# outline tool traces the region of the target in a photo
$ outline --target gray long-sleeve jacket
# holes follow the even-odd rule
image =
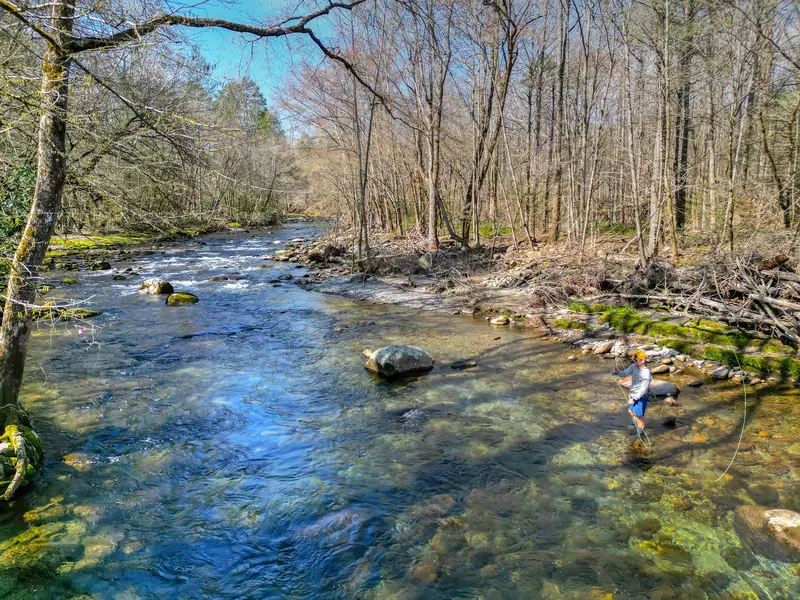
[[[647,366],[640,368],[634,363],[620,373],[621,376],[631,375],[631,384],[629,392],[629,397],[635,401],[647,396],[651,382],[653,378],[651,372]]]

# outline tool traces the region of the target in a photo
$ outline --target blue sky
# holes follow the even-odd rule
[[[187,35],[197,44],[205,60],[214,67],[215,78],[222,80],[248,75],[259,85],[269,105],[274,106],[279,102],[285,78],[291,68],[294,59],[309,52],[309,46],[303,43],[300,35],[266,41],[248,42],[246,36],[216,29],[186,31]],[[320,7],[314,1],[298,0],[291,2],[280,0],[247,0],[229,1],[211,0],[205,1],[173,0],[168,4],[174,9],[183,6],[189,7],[188,11],[196,16],[221,18],[233,21],[268,25],[273,23],[281,16],[292,14],[304,15]],[[320,33],[324,33],[326,27],[323,19],[311,26]],[[318,53],[314,48],[311,52]]]

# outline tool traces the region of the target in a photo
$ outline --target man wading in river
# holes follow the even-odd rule
[[[646,355],[644,351],[640,349],[635,352],[635,362],[621,372],[615,367],[613,374],[621,376],[631,376],[631,383],[629,391],[628,408],[628,412],[632,419],[633,423],[637,430],[637,434],[640,438],[645,429],[644,416],[646,411],[648,394],[651,382],[653,378],[650,370],[646,365]]]

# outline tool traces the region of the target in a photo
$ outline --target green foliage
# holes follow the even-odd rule
[[[492,223],[485,223],[479,226],[479,232],[481,237],[486,238],[494,237],[496,235],[503,236],[507,235],[511,235],[512,231],[511,227],[502,227],[498,230],[495,229],[495,225]]]
[[[228,224],[227,222],[227,227],[232,228],[240,228],[242,227],[241,223],[235,222],[229,222]]]
[[[36,177],[36,170],[34,165],[26,163],[12,167],[4,179],[0,179],[0,256],[10,257],[14,252],[19,233],[23,230],[32,203]],[[0,273],[4,274],[8,273],[9,265],[4,260],[0,265]]]
[[[598,233],[605,234],[629,235],[634,232],[634,227],[618,222],[613,223],[606,221],[598,224]]]

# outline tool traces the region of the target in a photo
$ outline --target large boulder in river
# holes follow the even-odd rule
[[[430,356],[418,347],[402,345],[381,348],[372,353],[365,365],[367,369],[387,378],[429,371],[433,368],[434,362]]]
[[[176,292],[178,293],[173,293],[168,296],[166,302],[167,306],[180,306],[194,304],[199,301],[198,297],[192,294],[183,292]]]
[[[141,285],[141,290],[149,294],[172,294],[174,290],[173,286],[168,282],[162,279],[153,278],[145,280]]]
[[[679,395],[680,391],[678,387],[672,383],[654,378],[651,382],[650,389],[650,395],[660,398],[670,396],[675,397]],[[631,376],[628,376],[619,380],[620,385],[629,390],[631,383]]]
[[[734,528],[741,541],[755,553],[770,559],[787,562],[800,562],[800,513],[782,509],[771,509],[761,506],[744,505],[737,508],[734,520]]]

